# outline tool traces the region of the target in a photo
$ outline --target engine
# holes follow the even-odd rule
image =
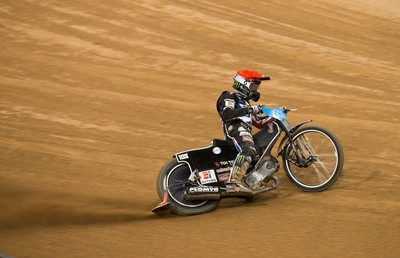
[[[279,164],[278,160],[274,157],[273,156],[269,156],[268,158],[263,160],[259,165],[256,170],[255,170],[246,176],[244,180],[247,185],[254,190],[259,188],[261,185],[263,181],[268,182],[271,176],[279,170]]]

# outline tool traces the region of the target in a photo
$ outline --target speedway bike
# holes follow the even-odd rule
[[[250,200],[255,196],[268,191],[277,189],[281,183],[277,175],[280,165],[277,157],[281,157],[281,163],[286,175],[292,183],[304,191],[313,192],[324,191],[333,185],[340,176],[344,162],[344,154],[339,139],[329,130],[319,126],[307,124],[313,120],[304,121],[294,126],[290,125],[287,119],[287,113],[298,110],[268,105],[260,105],[263,114],[257,118],[269,121],[265,127],[253,135],[254,143],[260,158],[252,163],[241,183],[252,190],[252,194],[228,193],[226,189],[226,183],[229,178],[231,170],[238,153],[233,143],[218,139],[213,139],[208,147],[187,150],[177,153],[173,157],[159,172],[156,185],[159,198],[163,201],[153,209],[153,213],[160,213],[168,209],[178,215],[194,215],[209,212],[217,208],[221,200],[225,198],[242,198]],[[276,146],[277,153],[275,158],[271,153]],[[281,139],[277,145],[278,139]]]

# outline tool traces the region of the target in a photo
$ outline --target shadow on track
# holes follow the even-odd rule
[[[0,185],[0,201],[2,208],[0,215],[0,230],[25,229],[37,227],[48,227],[62,225],[79,225],[102,224],[121,223],[134,222],[157,219],[151,212],[151,204],[146,203],[145,200],[105,198],[101,197],[91,197],[75,195],[72,193],[62,193],[41,191],[1,184]]]

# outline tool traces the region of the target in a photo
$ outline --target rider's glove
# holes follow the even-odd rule
[[[249,108],[248,106],[247,112],[248,110],[248,114],[258,114],[260,111],[260,107],[258,106],[250,106]]]

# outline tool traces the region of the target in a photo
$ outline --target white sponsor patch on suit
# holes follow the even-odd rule
[[[232,99],[226,99],[225,102],[225,107],[228,107],[234,109],[235,105],[235,101]]]
[[[242,136],[248,135],[251,136],[251,133],[246,131],[243,131],[242,133],[241,131],[239,135]]]

